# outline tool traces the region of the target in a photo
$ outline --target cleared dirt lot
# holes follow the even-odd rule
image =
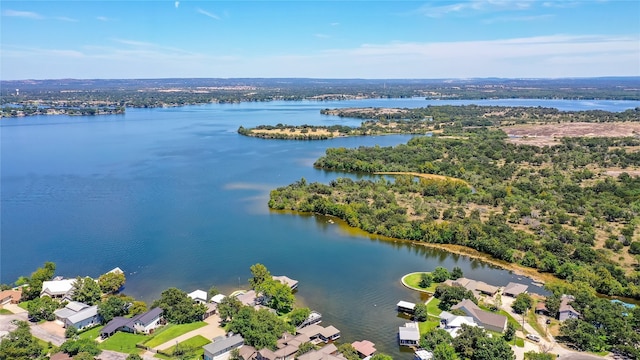
[[[535,125],[533,124],[508,126],[500,128],[510,136],[509,142],[520,144],[526,144],[540,146],[557,144],[559,138],[566,137],[613,137],[640,136],[640,123],[623,122],[613,123],[594,123],[577,122],[570,123]]]

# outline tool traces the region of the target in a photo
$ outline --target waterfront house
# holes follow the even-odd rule
[[[404,346],[418,346],[420,339],[420,333],[418,323],[413,322],[411,323],[407,323],[403,326],[399,328],[398,337],[399,345]]]
[[[462,325],[466,325],[475,327],[479,326],[475,322],[473,318],[469,316],[462,316],[454,315],[444,310],[439,316],[440,320],[440,327],[446,331],[454,338],[458,336],[458,334],[462,327]]]
[[[204,352],[203,356],[204,360],[216,360],[225,358],[228,358],[228,354],[234,349],[239,348],[244,345],[244,340],[240,334],[236,334],[229,336],[220,336],[213,339],[213,342],[203,346]]]
[[[564,321],[568,319],[574,319],[578,318],[582,315],[572,307],[571,304],[574,300],[574,297],[569,295],[562,295],[559,309],[559,313],[558,318],[560,321]]]
[[[136,315],[132,318],[116,317],[104,326],[100,334],[103,339],[113,335],[115,332],[120,331],[135,333],[134,332],[147,334],[152,333],[158,327],[164,323],[163,315],[163,310],[156,307],[144,313]]]
[[[254,290],[250,290],[238,295],[237,294],[237,298],[243,305],[252,307],[258,304],[257,294]]]
[[[206,303],[205,305],[206,309],[205,312],[202,317],[203,320],[215,314],[217,310],[218,305],[215,303]]]
[[[414,359],[417,360],[431,360],[433,357],[433,353],[430,351],[422,349],[419,349],[415,351],[415,354]]]
[[[97,306],[90,306],[80,302],[70,301],[64,308],[55,310],[54,313],[56,320],[62,323],[64,327],[72,326],[78,330],[97,325],[101,323],[101,318],[97,311]]]
[[[42,290],[40,296],[48,296],[54,299],[66,300],[70,301],[73,294],[75,279],[61,279],[59,280],[44,281],[42,285]]]
[[[400,312],[406,313],[413,314],[415,309],[416,304],[409,302],[405,301],[401,301],[397,303],[397,311]]]
[[[14,289],[4,290],[0,292],[0,305],[13,304],[17,304],[20,302],[22,294],[22,288],[18,288]]]
[[[292,290],[296,290],[299,282],[286,276],[272,276],[272,279],[286,285]]]
[[[319,349],[308,352],[297,357],[298,360],[347,360],[342,354],[337,353],[337,347],[333,344],[329,344],[324,346]]]
[[[527,292],[528,286],[523,284],[513,282],[509,282],[505,287],[503,291],[503,294],[514,298],[518,296],[519,294]]]
[[[353,348],[357,351],[359,356],[363,358],[369,357],[375,354],[377,350],[376,351],[375,344],[372,342],[367,340],[364,340],[360,341],[356,341],[352,343]]]
[[[534,310],[536,314],[549,316],[550,315],[549,311],[546,306],[546,303],[541,301],[536,304],[535,310]]]
[[[222,294],[217,294],[213,296],[210,301],[213,303],[217,304],[219,305],[226,296]]]
[[[188,294],[187,295],[197,303],[204,304],[208,303],[207,302],[207,296],[208,298],[207,292],[198,289]]]
[[[482,294],[490,296],[494,296],[498,292],[499,288],[495,286],[493,286],[481,281],[477,281],[472,279],[462,277],[455,280],[446,279],[443,283],[444,285],[451,286],[459,286],[473,292],[476,297]]]
[[[299,334],[307,336],[310,342],[317,344],[321,342],[328,343],[329,341],[333,341],[339,338],[341,334],[339,330],[333,326],[323,327],[317,324],[313,324],[297,330],[297,334]]]
[[[239,348],[239,357],[244,360],[255,360],[257,356],[257,350],[253,347],[248,345],[244,345]]]
[[[491,331],[502,332],[506,329],[507,323],[507,317],[502,315],[485,311],[481,309],[469,299],[465,299],[450,308],[453,310],[460,309],[465,312],[468,316],[472,317],[475,323],[484,328]]]

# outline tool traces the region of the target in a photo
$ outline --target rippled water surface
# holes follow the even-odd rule
[[[98,275],[119,265],[127,274],[126,292],[151,302],[163,289],[174,286],[189,291],[214,285],[227,292],[246,285],[250,265],[261,261],[275,274],[285,274],[300,281],[299,302],[323,313],[325,324],[333,324],[342,331],[344,341],[368,339],[376,343],[378,349],[407,360],[412,355],[401,353],[395,343],[397,329],[405,320],[396,316],[395,305],[399,300],[419,301],[421,296],[402,287],[399,280],[404,273],[459,265],[467,276],[497,285],[527,280],[467,258],[400,242],[382,241],[328,222],[326,218],[269,212],[266,204],[269,190],[301,179],[326,182],[342,174],[313,169],[312,164],[328,147],[389,146],[409,141],[410,136],[353,137],[322,141],[263,140],[240,136],[235,132],[240,125],[277,124],[357,125],[359,121],[319,115],[321,108],[360,106],[422,107],[431,104],[452,104],[471,103],[505,105],[549,106],[567,110],[600,109],[617,111],[640,106],[640,102],[593,101],[589,102],[525,100],[480,101],[426,101],[419,99],[389,99],[336,102],[284,102],[211,105],[164,109],[130,109],[122,116],[82,117],[54,116],[0,120],[1,160],[1,228],[0,281],[7,283],[29,273],[46,261],[57,262],[57,273],[65,276]]]

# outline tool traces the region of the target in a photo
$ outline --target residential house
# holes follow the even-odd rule
[[[254,306],[258,304],[258,300],[256,292],[254,290],[250,290],[246,292],[238,295],[237,294],[237,298],[243,305],[248,306]]]
[[[415,354],[414,359],[417,360],[431,360],[433,357],[433,353],[430,351],[422,349],[419,349],[415,351]]]
[[[296,290],[299,282],[286,276],[272,276],[272,279],[276,281],[280,282],[288,286],[292,290]]]
[[[490,285],[484,282],[466,278],[462,277],[455,280],[451,280],[449,279],[444,281],[443,284],[450,286],[459,286],[464,288],[474,293],[476,297],[482,294],[490,296],[494,296],[498,292],[499,288],[495,286]]]
[[[549,311],[546,306],[546,303],[541,301],[536,304],[535,310],[534,310],[536,314],[549,316],[550,315]]]
[[[204,304],[206,304],[208,296],[207,292],[198,289],[188,294],[187,295],[191,298],[197,303]]]
[[[41,297],[48,296],[55,299],[66,300],[70,300],[73,294],[75,279],[62,279],[58,280],[44,281],[42,285]]]
[[[164,323],[164,320],[162,316],[164,310],[156,307],[144,313],[136,315],[132,318],[116,317],[109,322],[105,326],[101,331],[101,337],[106,338],[113,335],[116,331],[121,331],[133,333],[135,332],[148,334],[153,332],[156,328]]]
[[[210,301],[213,303],[217,304],[219,305],[226,296],[222,294],[217,294],[213,296]]]
[[[237,334],[232,335],[224,337],[225,336],[220,336],[213,339],[213,342],[203,346],[204,352],[204,360],[213,360],[226,359],[229,357],[229,353],[234,349],[240,348],[244,344],[244,340],[241,335]]]
[[[58,352],[50,356],[49,360],[73,360],[73,358],[67,354],[63,352]]]
[[[571,303],[575,300],[573,296],[567,295],[562,295],[559,310],[558,320],[563,321],[570,319],[578,318],[582,315],[572,307]]]
[[[215,314],[217,310],[218,305],[215,303],[206,303],[205,305],[206,309],[204,314],[203,315],[203,320]]]
[[[0,292],[0,305],[13,304],[17,304],[20,302],[22,294],[22,288],[18,288],[14,289],[4,290]]]
[[[342,354],[337,353],[337,347],[333,344],[329,344],[320,348],[320,349],[308,352],[297,357],[298,360],[347,360]]]
[[[461,331],[462,325],[466,325],[475,327],[479,326],[475,322],[473,318],[469,316],[462,316],[454,315],[444,310],[439,316],[440,320],[440,327],[446,331],[454,338],[458,336],[459,331]]]
[[[310,325],[314,324],[318,324],[323,321],[322,320],[322,314],[316,311],[311,311],[310,315],[297,327],[300,328]]]
[[[298,334],[306,335],[310,341],[317,344],[321,342],[328,343],[329,341],[333,341],[339,338],[341,335],[340,331],[333,326],[323,327],[317,324],[313,324],[297,330]]]
[[[502,332],[506,329],[507,323],[507,317],[502,315],[489,312],[483,310],[470,300],[464,299],[459,303],[451,307],[452,310],[461,309],[469,316],[473,318],[474,322],[485,329],[498,332]]]
[[[239,348],[239,355],[241,359],[246,360],[255,360],[257,356],[257,350],[253,347],[248,345],[244,345]]]
[[[376,351],[375,344],[372,342],[367,340],[364,340],[360,341],[356,341],[352,343],[353,348],[357,351],[359,356],[363,358],[369,357],[375,354],[377,350]]]
[[[398,312],[400,312],[412,314],[414,313],[416,304],[409,302],[405,301],[401,301],[397,303],[397,308]]]
[[[403,327],[399,327],[399,331],[398,336],[399,345],[404,346],[418,346],[420,339],[420,333],[418,323],[414,322],[410,323],[406,323]]]
[[[503,291],[503,294],[514,298],[518,296],[519,294],[524,293],[528,290],[528,285],[513,282],[509,282],[505,287]]]
[[[64,308],[55,310],[54,313],[56,319],[62,323],[64,327],[72,326],[79,330],[88,327],[100,324],[102,319],[97,312],[97,306],[90,306],[80,302],[70,301]]]

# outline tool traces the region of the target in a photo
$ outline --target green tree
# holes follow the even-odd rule
[[[45,262],[44,266],[35,270],[31,275],[30,279],[25,279],[28,283],[27,287],[23,288],[23,300],[31,300],[39,297],[42,290],[42,285],[44,281],[48,281],[52,279],[55,273],[56,265],[52,262]]]
[[[65,338],[69,339],[70,338],[74,338],[78,333],[78,329],[73,326],[67,326],[65,330]]]
[[[133,301],[131,306],[130,306],[128,310],[128,314],[132,316],[138,315],[144,313],[148,310],[146,303],[142,301]]]
[[[433,276],[433,281],[437,282],[438,283],[442,282],[450,278],[451,276],[449,272],[446,268],[438,266],[439,267],[436,267],[432,274]]]
[[[427,310],[427,306],[424,303],[420,302],[415,305],[413,317],[415,321],[422,322],[426,321],[428,316]]]
[[[454,348],[449,343],[443,342],[435,346],[433,350],[433,355],[432,360],[457,360],[458,358]]]
[[[297,308],[293,310],[289,313],[289,322],[294,326],[298,326],[304,322],[309,316],[311,314],[311,310],[306,307],[302,307],[304,308]]]
[[[452,340],[452,344],[456,351],[456,352],[460,357],[468,359],[472,359],[475,349],[477,349],[479,345],[479,340],[487,337],[486,333],[482,328],[469,326],[464,324],[459,332],[457,337]]]
[[[493,360],[497,359],[504,360],[511,360],[515,359],[515,355],[508,343],[499,337],[483,337],[478,339],[477,343],[477,347],[474,351],[471,360]]]
[[[268,280],[272,280],[272,277],[268,269],[262,264],[256,263],[249,268],[253,276],[249,279],[249,283],[252,289],[257,290],[255,291],[260,291],[260,287],[264,282]]]
[[[240,355],[239,348],[233,348],[230,353],[229,360],[243,360],[241,356]]]
[[[433,280],[433,275],[432,277],[431,273],[422,273],[420,279],[419,286],[422,288],[427,288],[432,285]]]
[[[110,272],[102,275],[98,278],[98,284],[100,288],[103,293],[108,294],[114,293],[120,290],[124,285],[126,281],[126,278],[123,272]]]
[[[77,277],[74,283],[73,288],[73,293],[72,300],[80,302],[90,305],[95,305],[100,301],[102,293],[100,287],[96,281],[89,277],[81,278],[83,277]]]
[[[434,296],[442,301],[437,305],[440,309],[445,311],[449,311],[452,305],[456,304],[464,299],[468,299],[477,304],[477,300],[471,291],[464,288],[460,286],[455,286],[439,285],[436,289]]]
[[[127,309],[129,305],[122,297],[116,296],[109,296],[98,304],[97,312],[103,319],[103,323],[107,323],[115,317],[127,315]]]
[[[556,355],[548,353],[538,353],[533,351],[529,351],[524,353],[524,359],[527,360],[552,360],[556,359]]]
[[[226,321],[230,319],[233,319],[243,306],[243,304],[234,296],[226,296],[221,302],[218,307],[218,312],[222,321]]]
[[[438,328],[435,328],[426,333],[420,340],[420,347],[429,350],[434,350],[436,346],[442,343],[450,344],[452,339],[450,334],[446,330]]]
[[[526,293],[520,293],[522,294],[518,294],[515,300],[512,305],[512,308],[515,313],[519,314],[523,314],[531,308],[532,304],[532,300],[531,296]]]
[[[461,268],[457,266],[455,266],[452,270],[450,277],[453,280],[455,280],[463,277],[464,276],[463,272]]]
[[[213,287],[212,285],[208,291],[208,300],[209,300],[216,295],[220,294],[220,293],[217,287],[214,285]]]
[[[43,352],[43,348],[39,344],[37,340],[31,335],[29,324],[24,321],[19,321],[17,324],[17,328],[4,336],[0,342],[0,359],[22,360],[35,359],[40,358]]]
[[[82,338],[75,340],[68,340],[60,346],[60,350],[66,353],[71,356],[74,356],[81,352],[85,352],[95,356],[100,355],[101,351],[98,347],[98,343],[92,339],[83,339]]]
[[[509,342],[513,340],[515,336],[516,330],[515,326],[511,323],[509,322],[505,331],[502,336],[505,341]]]
[[[55,312],[61,304],[47,296],[43,296],[32,300],[29,302],[27,304],[28,315],[31,320],[36,322],[44,320],[49,321],[55,320],[54,310]]]
[[[290,330],[289,325],[276,315],[265,309],[257,310],[257,311],[250,307],[242,307],[238,313],[233,318],[229,324],[228,329],[233,332],[241,334],[245,341],[245,343],[258,349],[265,348],[275,349],[278,340],[286,330]]]
[[[290,287],[288,285],[272,280],[265,280],[260,286],[262,292],[266,299],[266,303],[270,308],[275,309],[278,313],[282,314],[290,312],[293,307],[293,303],[295,302],[295,298]]]
[[[79,353],[73,357],[73,360],[95,360],[95,357],[91,354],[88,352],[81,352]]]
[[[393,358],[387,354],[379,352],[378,352],[372,356],[371,359],[372,360],[393,360]]]
[[[347,360],[360,360],[359,354],[357,352],[355,348],[349,343],[345,343],[338,346],[338,352],[342,354]]]
[[[183,291],[176,288],[169,288],[161,293],[161,298],[157,300],[152,304],[152,308],[158,307],[164,309],[164,316],[170,323],[181,324],[190,323],[202,320],[202,318],[207,308],[202,304],[198,304]]]
[[[300,345],[298,350],[296,353],[296,357],[297,357],[308,352],[310,352],[318,349],[318,347],[312,343],[310,342],[305,342],[301,344]]]
[[[637,255],[635,254],[640,254],[640,241],[632,241],[630,245],[628,251],[631,254]]]

